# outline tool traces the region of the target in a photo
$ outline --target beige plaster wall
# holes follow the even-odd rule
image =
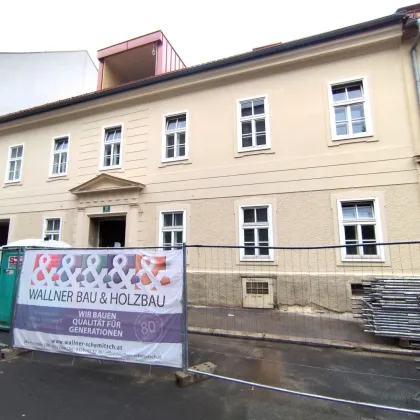
[[[111,205],[111,213],[126,213],[131,245],[154,245],[158,243],[158,216],[161,209],[185,209],[187,216],[187,239],[188,243],[238,244],[238,206],[242,203],[271,203],[273,207],[275,245],[321,245],[338,243],[335,197],[374,193],[381,199],[384,240],[420,239],[419,170],[413,158],[416,149],[414,96],[406,90],[412,84],[407,58],[408,50],[400,44],[400,26],[290,53],[108,97],[0,125],[0,171],[6,172],[8,146],[24,143],[23,178],[18,184],[3,184],[0,190],[0,219],[11,218],[9,241],[41,235],[45,215],[63,217],[62,239],[78,246],[87,246],[89,215],[100,213],[103,205]],[[373,136],[355,141],[334,143],[331,139],[328,82],[365,77],[368,82],[373,128]],[[272,149],[266,151],[238,153],[237,123],[236,114],[238,100],[267,94]],[[170,164],[161,162],[164,114],[188,111],[188,160]],[[83,202],[68,191],[104,172],[144,184],[137,196],[108,194],[89,197]],[[119,124],[123,126],[122,168],[103,171],[100,167],[100,154],[104,128]],[[67,176],[53,179],[49,177],[52,137],[70,134],[69,168]],[[278,278],[278,272],[294,272],[295,263],[289,262],[282,269],[279,258],[265,266]],[[235,251],[230,251],[231,264],[228,268],[234,277],[245,266],[239,262]],[[324,260],[329,271],[341,266],[339,256],[333,252]],[[206,262],[205,270],[212,272],[218,259],[213,254]],[[345,270],[361,271],[363,266],[354,263]],[[193,259],[188,267],[192,271],[202,270]],[[307,272],[320,271],[311,260]],[[388,255],[383,268],[392,266],[392,255]],[[403,267],[409,267],[413,260],[405,256]],[[262,267],[247,264],[250,273]],[[320,304],[309,298],[301,300],[307,304]],[[347,304],[330,307],[347,308]],[[345,295],[348,290],[347,285],[342,287]]]

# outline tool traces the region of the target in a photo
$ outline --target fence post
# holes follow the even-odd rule
[[[183,342],[183,368],[185,372],[188,368],[189,363],[188,350],[188,310],[187,287],[187,251],[186,253],[187,248],[184,242],[182,247],[183,253],[183,311],[183,329],[184,333]]]
[[[9,332],[9,347],[14,348],[15,341],[14,338],[14,329],[16,314],[16,304],[18,295],[20,279],[21,269],[22,271],[22,265],[20,261],[21,252],[22,248],[18,246],[17,261],[15,275],[15,280],[13,298],[12,314],[10,327]]]

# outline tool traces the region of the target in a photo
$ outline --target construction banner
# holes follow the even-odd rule
[[[118,248],[114,250],[106,249],[62,250],[29,250],[25,252],[16,301],[13,329],[14,347],[138,363],[176,367],[182,367],[183,346],[186,342],[183,318],[183,250],[150,251]]]

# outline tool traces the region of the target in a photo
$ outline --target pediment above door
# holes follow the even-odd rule
[[[145,185],[137,182],[128,180],[104,173],[97,176],[82,184],[71,189],[70,190],[71,194],[80,195],[107,192],[114,192],[127,190],[139,190],[144,189]]]

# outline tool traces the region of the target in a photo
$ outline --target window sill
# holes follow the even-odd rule
[[[187,165],[192,164],[191,160],[185,159],[181,159],[183,160],[174,160],[162,161],[160,165],[157,167],[162,168],[169,166],[180,165]]]
[[[64,175],[53,175],[48,178],[47,181],[48,182],[63,180],[69,180],[69,176],[68,178],[67,174],[62,174]]]
[[[239,264],[248,263],[254,263],[256,262],[260,264],[263,263],[267,263],[267,265],[273,265],[274,261],[274,258],[242,258],[239,260]]]
[[[122,169],[122,166],[114,166],[112,167],[101,167],[100,166],[99,171],[114,171],[120,173],[126,172]]]
[[[273,151],[269,148],[265,148],[267,149],[258,149],[248,150],[238,151],[237,154],[235,154],[234,158],[242,158],[255,155],[266,155],[275,154],[275,151]]]
[[[242,147],[244,148],[239,147],[237,150],[237,153],[246,153],[256,151],[262,151],[269,150],[271,149],[271,145],[265,144],[265,145],[249,147]]]
[[[342,259],[341,262],[342,264],[355,263],[381,263],[381,264],[385,263],[385,259],[381,257],[377,257],[379,258],[352,258]]]
[[[368,134],[364,133],[366,134],[356,136],[346,137],[342,137],[334,138],[330,140],[328,145],[331,146],[339,146],[343,144],[347,144],[363,142],[374,142],[379,140],[377,138],[373,138],[373,134]]]
[[[241,261],[236,263],[237,268],[238,267],[244,267],[244,266],[248,267],[252,266],[259,267],[277,267],[280,265],[274,261],[270,261],[264,260],[263,261],[257,260],[252,260],[250,261]],[[256,274],[246,273],[245,271],[245,275],[249,277],[256,277],[260,276],[260,273]],[[270,275],[266,274],[268,275],[263,275],[263,277],[269,277]]]
[[[15,181],[5,182],[3,186],[3,188],[5,188],[15,186],[21,186],[23,185],[21,181],[19,180],[20,181]]]

